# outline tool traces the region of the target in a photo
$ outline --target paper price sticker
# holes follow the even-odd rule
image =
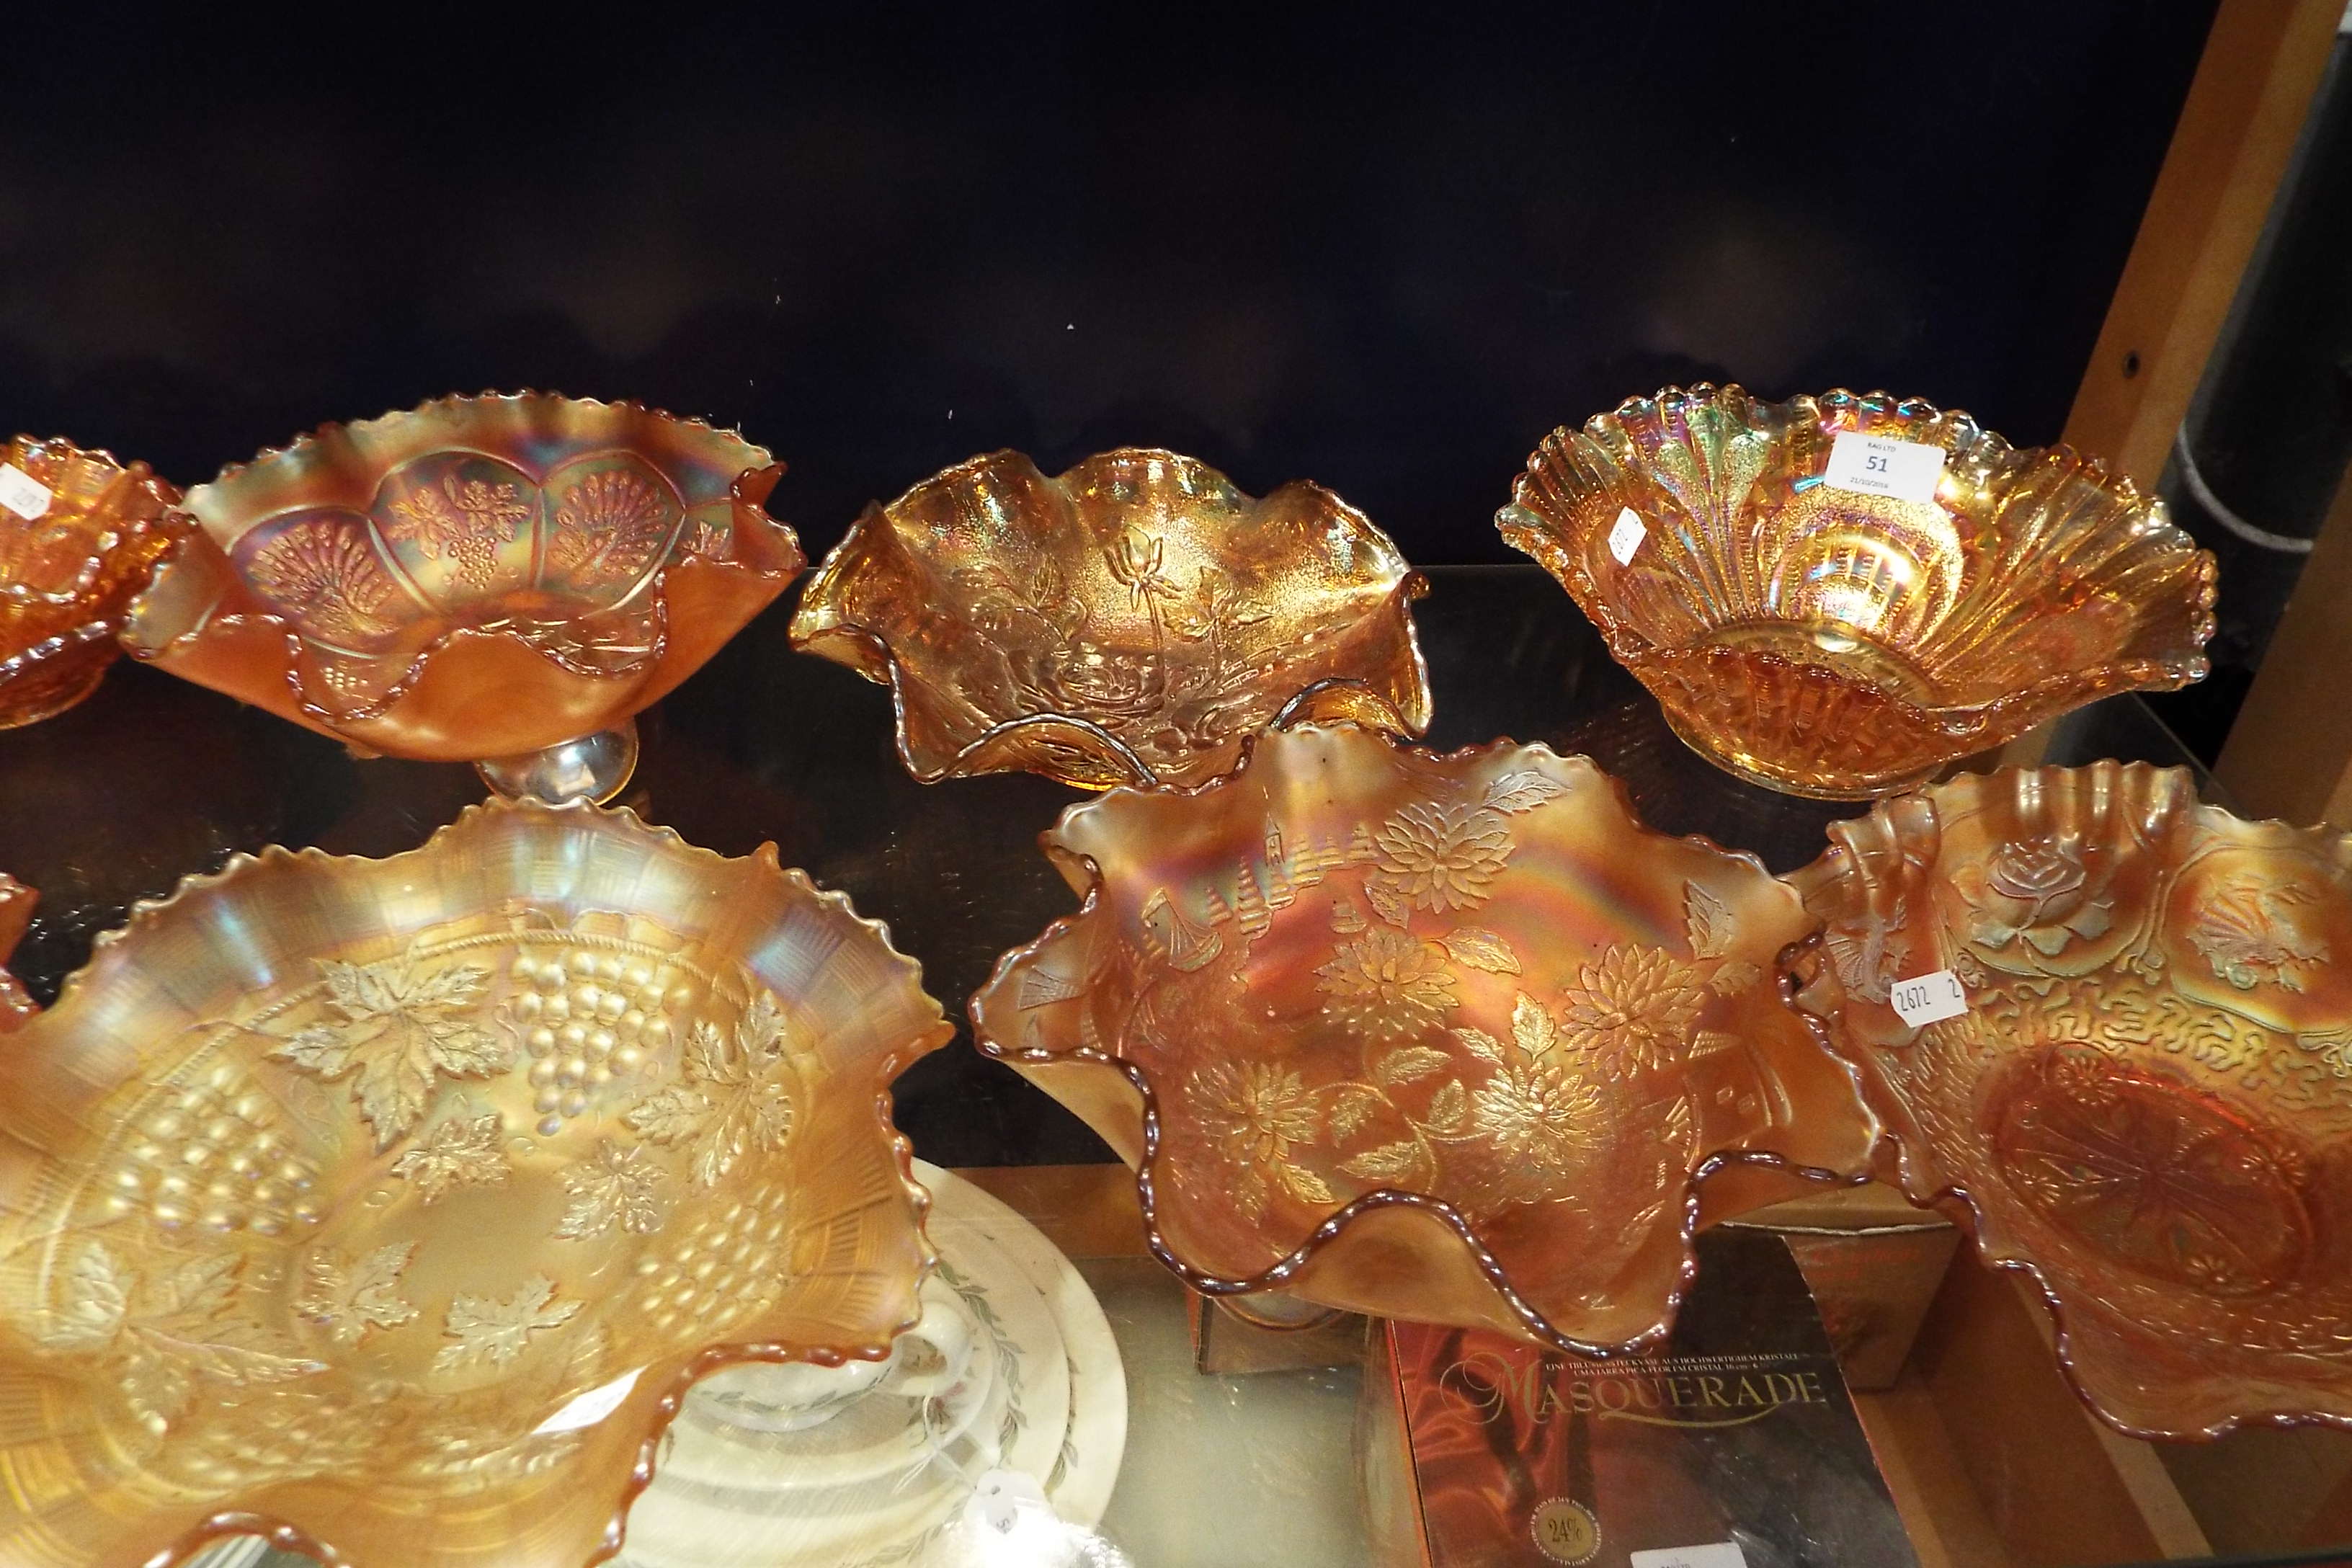
[[[1021,1471],[996,1468],[982,1472],[974,1481],[972,1495],[966,1506],[965,1517],[969,1524],[999,1537],[1007,1537],[1043,1523],[1050,1527],[1055,1518],[1049,1500],[1036,1479]]]
[[[1956,975],[1948,968],[1896,983],[1890,989],[1890,1002],[1906,1026],[1915,1027],[1963,1016],[1968,1010],[1967,997]]]
[[[53,499],[53,491],[13,464],[0,463],[0,505],[26,520],[36,520],[47,514]]]
[[[1719,1542],[1680,1548],[1658,1549],[1633,1552],[1629,1557],[1629,1568],[1746,1568],[1744,1556],[1736,1542]]]
[[[1856,431],[1836,434],[1823,482],[1832,488],[1912,501],[1933,501],[1944,468],[1946,454],[1941,447],[1864,435]]]
[[[1612,556],[1621,566],[1628,564],[1646,536],[1646,529],[1641,518],[1629,508],[1622,509],[1608,536],[1608,546]]]

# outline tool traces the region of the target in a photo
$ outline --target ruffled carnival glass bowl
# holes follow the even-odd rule
[[[1875,1133],[1846,1072],[1818,1048],[1776,988],[1776,957],[1813,928],[1793,894],[1749,857],[1641,828],[1618,786],[1584,759],[1504,742],[1442,756],[1344,724],[1265,731],[1238,773],[1196,791],[1118,791],[1067,811],[1043,844],[1086,904],[1003,960],[971,1007],[977,1042],[1081,1114],[1135,1168],[1151,1249],[1196,1289],[1221,1296],[1279,1288],[1321,1306],[1491,1329],[1574,1351],[1624,1347],[1663,1332],[1692,1270],[1689,1235],[1700,1222],[1789,1194],[1790,1174],[1852,1176],[1864,1165]]]
[[[2060,1357],[2086,1402],[2113,1425],[2141,1436],[2197,1439],[2250,1421],[2352,1421],[2352,839],[2240,818],[2196,802],[2187,772],[2106,763],[1963,776],[1832,826],[1830,851],[1790,879],[1826,926],[1819,942],[1794,954],[1799,999],[1830,1047],[1853,1065],[1890,1135],[1893,1173],[1909,1196],[1973,1226],[1982,1258],[2032,1276],[2055,1317]],[[1965,1013],[1913,1028],[1893,1005],[1898,983],[1945,972],[1960,986]]]
[[[917,1286],[929,1260],[906,1145],[891,1129],[887,1085],[951,1031],[884,931],[762,853],[727,860],[620,813],[528,802],[475,806],[418,850],[377,861],[271,848],[135,910],[51,1007],[8,1037],[11,1089],[0,1106],[0,1431],[11,1483],[0,1497],[0,1562],[26,1568],[97,1568],[179,1561],[214,1536],[258,1531],[331,1563],[422,1568],[574,1568],[607,1554],[690,1380],[744,1359],[879,1359],[918,1312]]]
[[[1295,480],[1257,500],[1204,463],[1167,451],[1128,448],[1102,453],[1050,479],[1015,451],[980,456],[929,479],[887,506],[871,505],[807,584],[789,633],[795,646],[846,665],[891,689],[900,757],[920,782],[1011,769],[1037,772],[1079,787],[1202,784],[1237,764],[1244,737],[1277,716],[1361,719],[1417,735],[1430,723],[1431,694],[1409,607],[1427,585],[1370,520],[1317,484]]]
[[[678,684],[785,587],[805,563],[793,533],[761,510],[782,468],[736,435],[635,405],[527,393],[442,399],[363,423],[328,426],[190,490],[184,504],[199,529],[173,552],[133,607],[123,642],[134,656],[370,752],[426,761],[473,761],[500,795],[608,800],[625,784],[637,755],[633,717]]]
[[[2073,708],[2124,690],[2176,689],[2206,674],[2216,563],[2124,479],[2063,447],[2017,450],[1963,415],[1921,402],[1839,391],[1770,405],[1735,386],[1664,390],[1544,439],[1496,520],[1504,537],[1559,579],[1688,745],[1729,772],[1776,792],[1864,800],[1914,785],[1954,760],[2002,743]],[[1824,478],[1842,434],[1940,448],[1944,464],[1927,500],[1840,488]]]
[[[61,438],[39,439],[19,435],[0,458],[34,483],[0,497],[0,731],[54,716],[89,695],[121,650],[116,641],[126,608],[183,527],[169,514],[180,493],[142,463],[120,464],[108,452],[81,450]]]

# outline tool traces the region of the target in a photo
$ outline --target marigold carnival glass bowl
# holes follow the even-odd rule
[[[1496,520],[1504,537],[1558,577],[1687,745],[1735,774],[1774,791],[1860,800],[1899,790],[2084,703],[2122,691],[2176,688],[2205,675],[2216,563],[2124,479],[2064,447],[2017,450],[1963,415],[1916,401],[1837,391],[1771,405],[1735,386],[1700,385],[1639,399],[1543,440]],[[1830,483],[1832,452],[1842,435],[1940,448],[1931,499],[1903,499]]]
[[[1618,786],[1587,760],[1504,742],[1442,756],[1349,724],[1265,731],[1240,773],[1194,792],[1120,790],[1068,810],[1043,843],[1086,904],[1003,960],[971,1008],[977,1042],[1071,1106],[1136,1167],[1151,1250],[1194,1288],[1217,1296],[1278,1288],[1326,1307],[1490,1328],[1570,1349],[1621,1348],[1664,1331],[1692,1269],[1689,1234],[1727,1204],[1787,1195],[1788,1173],[1853,1175],[1865,1164],[1875,1133],[1847,1073],[1816,1047],[1771,973],[1780,951],[1813,929],[1795,896],[1748,857],[1642,828]],[[1748,1165],[1773,1177],[1769,1194],[1737,1179]]]
[[[1832,827],[1830,851],[1790,879],[1827,926],[1818,942],[1793,954],[1799,997],[1829,1046],[1854,1066],[1890,1136],[1892,1170],[1908,1195],[1972,1226],[1984,1259],[2029,1273],[2051,1305],[2061,1358],[2088,1405],[2119,1428],[2145,1436],[2195,1439],[2248,1421],[2352,1421],[2352,841],[2330,831],[2243,821],[2196,801],[2186,772],[2102,762],[2088,767],[1964,775]],[[1898,984],[1945,972],[1957,981],[1966,1011],[1914,1028],[1895,1007]]]
[[[1418,735],[1430,722],[1432,700],[1409,605],[1427,585],[1370,521],[1318,484],[1297,480],[1254,500],[1205,463],[1168,451],[1129,447],[1102,453],[1050,479],[1016,451],[979,456],[926,480],[887,506],[871,504],[807,584],[789,633],[795,646],[849,666],[891,691],[900,757],[921,782],[995,771],[1031,770],[1087,789],[1130,784],[1196,784],[1232,770],[1246,735],[1278,716],[1360,719]]]
[[[85,451],[60,438],[40,439],[17,435],[0,458],[33,483],[0,496],[0,730],[28,724],[61,712],[89,695],[120,651],[116,639],[126,608],[181,528],[168,513],[180,493],[140,462],[122,465],[104,451]]]
[[[52,1006],[9,1037],[10,1089],[0,1106],[0,1554],[12,1568],[99,1568],[180,1561],[218,1534],[265,1531],[329,1562],[416,1568],[575,1568],[607,1554],[689,1380],[743,1359],[879,1359],[918,1311],[923,1198],[889,1119],[888,1082],[951,1031],[884,931],[763,852],[730,860],[586,803],[477,805],[420,849],[378,861],[271,848],[136,909]]]
[[[475,762],[499,794],[608,799],[625,784],[636,758],[634,716],[675,687],[782,590],[805,563],[793,533],[761,510],[782,467],[734,434],[632,405],[527,394],[446,398],[363,423],[328,426],[192,489],[184,504],[200,528],[167,559],[133,608],[124,641],[133,655],[372,752],[425,760]]]

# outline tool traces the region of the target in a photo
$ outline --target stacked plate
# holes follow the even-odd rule
[[[717,1389],[698,1391],[674,1423],[655,1482],[633,1510],[621,1562],[635,1568],[709,1568],[721,1564],[824,1565],[830,1568],[943,1568],[972,1560],[971,1531],[986,1528],[982,1500],[1005,1489],[1042,1493],[1053,1514],[1024,1524],[1078,1537],[1107,1508],[1125,1444],[1126,1389],[1118,1348],[1101,1310],[1074,1267],[1034,1226],[971,1184],[920,1162],[917,1175],[935,1197],[928,1229],[941,1263],[925,1289],[925,1338],[971,1342],[961,1377],[938,1394],[899,1394],[887,1382],[827,1421],[795,1431],[773,1432],[742,1422]],[[962,1331],[927,1334],[940,1317],[962,1319]]]

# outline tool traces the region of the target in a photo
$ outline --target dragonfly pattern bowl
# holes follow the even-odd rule
[[[1496,521],[1505,538],[1556,576],[1691,747],[1742,778],[1789,794],[1858,800],[1897,791],[2082,704],[2121,691],[2175,688],[2205,675],[2216,563],[2126,480],[2066,448],[2017,450],[1966,416],[1917,401],[1837,392],[1768,404],[1735,386],[1670,388],[1546,437]],[[1944,463],[1930,499],[1908,500],[1832,485],[1825,477],[1840,436],[1859,435],[1939,448]]]
[[[1196,791],[1117,791],[1068,811],[1044,842],[1085,907],[1005,958],[971,1008],[978,1044],[1069,1104],[1136,1167],[1153,1250],[1197,1289],[1223,1295],[1280,1287],[1322,1306],[1486,1327],[1567,1348],[1620,1347],[1662,1333],[1689,1274],[1692,1227],[1748,1202],[1786,1194],[1790,1168],[1848,1177],[1862,1169],[1875,1134],[1846,1073],[1815,1047],[1773,983],[1779,952],[1813,929],[1795,896],[1749,858],[1641,828],[1617,786],[1586,760],[1503,742],[1441,757],[1350,724],[1265,731],[1238,773]]]
[[[920,781],[1025,768],[1089,789],[1121,784],[1198,784],[1235,766],[1244,737],[1280,715],[1362,719],[1417,735],[1431,720],[1426,674],[1408,605],[1426,586],[1371,521],[1321,487],[1300,480],[1253,500],[1204,463],[1165,451],[1129,448],[1103,453],[1050,479],[1018,452],[981,456],[927,480],[887,506],[871,506],[808,584],[790,632],[795,646],[845,664],[891,689],[901,758]]]
[[[182,527],[170,513],[180,493],[141,463],[120,464],[104,451],[85,451],[64,440],[17,436],[0,458],[33,485],[18,498],[26,512],[0,497],[0,731],[34,722],[69,708],[91,692],[121,650],[116,639],[127,608]]]
[[[2332,832],[2242,820],[2197,801],[2187,772],[2106,763],[1963,776],[1833,826],[1830,851],[1790,879],[1826,926],[1819,943],[1795,956],[1799,997],[1830,1046],[1855,1067],[1891,1137],[1893,1173],[1909,1195],[1972,1226],[1983,1258],[2032,1275],[2056,1317],[2061,1357],[2090,1405],[2123,1430],[2155,1437],[2204,1437],[2242,1422],[2322,1419],[2352,1426],[2352,841]],[[1898,981],[1950,972],[1968,1004],[1959,1017],[1912,1026],[1892,1004]]]
[[[631,405],[529,394],[446,398],[364,423],[331,426],[223,473],[185,498],[198,530],[168,558],[133,609],[125,641],[134,656],[373,752],[417,759],[498,763],[618,731],[591,781],[552,792],[606,798],[625,784],[635,750],[628,721],[675,687],[785,587],[804,563],[794,535],[761,509],[782,468],[735,435]],[[528,770],[492,770],[494,784]]]
[[[268,849],[135,910],[48,1009],[8,1037],[12,1081],[0,1120],[0,1444],[14,1479],[0,1501],[0,1561],[25,1568],[97,1568],[178,1560],[215,1535],[266,1530],[328,1562],[417,1568],[579,1568],[610,1549],[688,1382],[733,1360],[879,1358],[918,1310],[923,1198],[889,1119],[888,1082],[950,1030],[885,932],[763,853],[730,861],[592,805],[477,805],[420,849],[378,861]]]

